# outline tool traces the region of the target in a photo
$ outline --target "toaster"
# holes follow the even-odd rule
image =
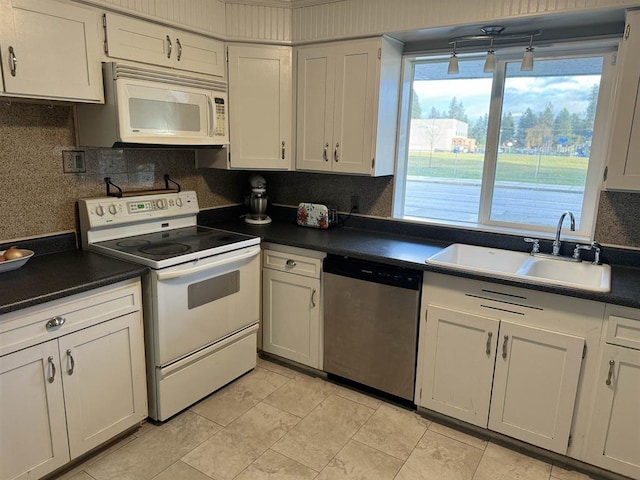
[[[297,213],[297,224],[301,226],[317,228],[322,229],[326,229],[336,225],[338,216],[336,209],[330,208],[323,204],[309,203],[303,203],[298,204]]]

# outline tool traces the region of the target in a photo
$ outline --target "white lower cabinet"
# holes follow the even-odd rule
[[[602,352],[595,390],[595,402],[593,410],[591,427],[585,455],[585,461],[633,478],[640,478],[640,311],[608,306],[608,316],[607,341]],[[623,310],[623,316],[618,313]]]
[[[272,245],[263,251],[263,351],[318,369],[322,369],[322,346],[321,341],[322,309],[321,272],[323,253]],[[282,251],[273,250],[274,247]]]
[[[146,382],[139,280],[93,291],[0,317],[0,353],[5,353],[0,359],[0,479],[38,479],[144,420],[147,414]],[[37,343],[21,348],[26,343]]]
[[[571,436],[576,434],[583,444],[588,421],[588,401],[581,402],[579,412],[576,408],[577,392],[590,382],[587,373],[595,371],[597,359],[594,354],[583,360],[587,344],[596,353],[600,336],[604,307],[592,302],[427,272],[423,291],[415,401],[417,405],[518,439],[558,453],[567,454]]]

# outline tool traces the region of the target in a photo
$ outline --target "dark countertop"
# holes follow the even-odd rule
[[[294,222],[276,221],[267,225],[250,225],[236,219],[235,221],[216,222],[208,226],[261,237],[263,241],[319,251],[404,267],[490,281],[502,284],[535,289],[542,291],[636,308],[640,308],[640,268],[615,265],[611,265],[612,271],[611,291],[607,293],[584,291],[570,288],[539,284],[532,282],[512,280],[491,276],[462,272],[452,269],[427,265],[424,260],[452,243],[358,228],[344,227],[325,230],[300,227]]]
[[[104,256],[99,254],[77,250],[68,250],[44,255],[35,254],[24,266],[16,270],[0,273],[0,291],[2,295],[0,302],[0,315],[10,312],[64,297],[140,276],[146,271],[146,267]]]

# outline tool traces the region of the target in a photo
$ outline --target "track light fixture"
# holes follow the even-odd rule
[[[505,27],[499,25],[483,26],[481,29],[482,34],[457,37],[449,40],[449,44],[454,46],[449,62],[448,69],[448,74],[455,74],[459,73],[459,69],[457,53],[456,49],[459,43],[490,41],[484,66],[484,72],[490,73],[494,71],[496,66],[496,56],[494,48],[494,41],[513,40],[528,38],[529,44],[525,51],[521,66],[521,71],[528,71],[533,69],[534,57],[533,38],[541,34],[540,30],[511,34],[504,34]]]
[[[526,49],[522,61],[520,71],[529,71],[533,70],[534,60],[534,52],[533,54],[534,49],[532,45],[533,41],[533,35],[531,35],[529,45]]]
[[[453,42],[453,51],[449,61],[447,73],[450,74],[458,74],[459,72],[458,60],[456,52],[456,42]]]
[[[495,61],[495,52],[493,49],[493,44],[494,38],[492,37],[490,42],[490,46],[488,52],[487,50],[487,54],[484,66],[483,71],[487,73],[493,72],[495,69],[496,64]]]

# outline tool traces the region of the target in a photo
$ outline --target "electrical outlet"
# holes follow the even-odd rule
[[[66,150],[62,152],[63,160],[63,173],[85,173],[86,171],[85,152],[81,150]]]
[[[359,212],[360,208],[360,197],[357,195],[352,195],[351,198],[351,212]]]

